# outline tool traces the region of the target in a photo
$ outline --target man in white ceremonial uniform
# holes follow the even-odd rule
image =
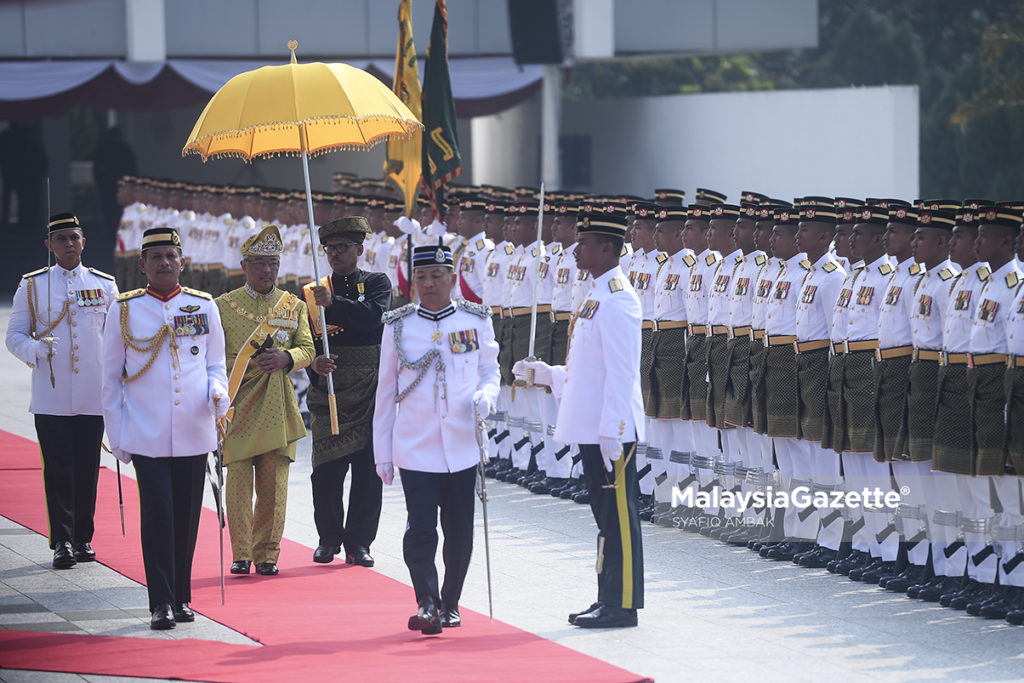
[[[578,217],[576,257],[578,267],[591,272],[592,286],[572,320],[566,366],[552,366],[540,361],[517,362],[516,374],[522,376],[531,368],[537,381],[550,386],[561,400],[555,440],[579,444],[591,509],[598,527],[597,550],[598,599],[587,610],[569,615],[569,622],[584,629],[637,626],[637,610],[643,607],[643,552],[637,501],[638,495],[635,444],[646,437],[639,371],[642,313],[641,303],[618,263],[626,227],[624,212],[607,212],[607,205],[588,212],[585,204]]]
[[[99,396],[102,337],[108,307],[118,292],[112,276],[82,265],[81,257],[86,241],[78,218],[63,212],[50,218],[46,247],[56,255],[56,265],[24,275],[15,294],[6,336],[7,348],[32,369],[32,391],[29,409],[33,415],[43,463],[43,480],[49,530],[49,547],[54,550],[52,567],[62,569],[96,559],[91,547],[103,424]]]
[[[399,470],[406,502],[407,522],[402,554],[409,569],[419,611],[408,620],[408,629],[431,635],[462,624],[458,605],[472,551],[476,476],[482,459],[475,432],[479,421],[493,410],[499,390],[498,350],[487,307],[464,300],[453,302],[451,294],[456,282],[451,252],[446,246],[414,248],[413,261],[414,285],[421,301],[386,313],[373,427],[374,456],[379,477],[390,486],[396,466]],[[440,588],[434,559],[438,544],[437,527],[438,511],[443,535],[444,581]]]
[[[165,226],[147,230],[142,241],[139,265],[148,278],[148,287],[120,294],[108,310],[109,325],[105,327],[102,378],[104,420],[112,451],[120,461],[134,463],[139,491],[141,541],[151,615],[151,629],[164,630],[195,619],[187,604],[191,599],[191,570],[200,517],[207,454],[217,448],[216,418],[225,416],[229,406],[225,366],[224,336],[217,307],[208,293],[179,287],[178,281],[184,262],[177,233]]]

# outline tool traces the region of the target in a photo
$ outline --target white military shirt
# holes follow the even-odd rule
[[[561,443],[590,444],[597,443],[599,437],[615,438],[622,442],[645,439],[645,420],[639,373],[640,362],[642,313],[639,299],[620,267],[615,267],[595,279],[582,304],[575,312],[571,323],[567,365],[552,367],[552,390],[560,401],[554,439]]]
[[[766,325],[767,307],[769,299],[773,292],[776,278],[785,264],[777,258],[771,257],[759,268],[753,280],[754,288],[751,303],[751,323],[753,330],[763,331]]]
[[[879,348],[884,349],[910,345],[914,342],[911,321],[915,299],[914,295],[924,275],[924,268],[910,257],[897,265],[886,288],[885,293],[879,304],[878,329]]]
[[[463,471],[481,461],[475,433],[476,425],[473,397],[478,390],[483,391],[493,406],[497,398],[500,378],[497,360],[498,350],[488,308],[461,299],[438,312],[430,312],[413,303],[385,314],[373,427],[374,458],[376,463],[393,463],[395,467],[424,472],[445,473]],[[436,348],[439,356],[428,363],[421,379],[417,382],[418,371],[400,365],[399,350],[408,362],[414,363]],[[436,363],[439,358],[444,370],[439,374]]]
[[[801,284],[800,293],[796,305],[796,333],[800,341],[814,341],[830,338],[834,307],[846,276],[845,272],[830,252],[826,251],[813,265],[808,261],[801,262],[801,266],[806,272]]]
[[[970,352],[970,341],[974,318],[981,290],[991,274],[987,262],[977,262],[966,268],[951,284],[948,304],[944,315],[943,342],[943,350],[949,352]]]
[[[800,267],[801,261],[805,260],[805,254],[801,251],[791,258],[782,262],[782,266],[776,275],[765,309],[765,329],[768,335],[778,335],[787,336],[796,334],[796,306],[799,295],[798,290],[806,271]]]
[[[100,398],[102,349],[102,336],[108,308],[118,292],[113,276],[81,265],[67,271],[58,264],[24,275],[14,296],[6,337],[7,348],[32,369],[32,389],[29,411],[34,414],[59,415],[102,415]],[[36,319],[34,328],[38,336],[43,336],[50,320],[59,321],[50,334],[58,339],[52,360],[55,386],[51,387],[49,363],[45,357],[37,361],[36,349],[45,342],[31,337],[32,327],[28,293],[30,282]],[[51,313],[47,312],[48,287]]]
[[[553,268],[552,295],[552,308],[554,312],[570,312],[575,309],[572,304],[573,286],[577,273],[577,268],[574,254],[577,242],[573,242],[558,253]]]
[[[734,328],[747,326],[752,324],[753,314],[753,301],[758,281],[758,276],[768,261],[767,257],[763,251],[757,250],[742,256],[742,263],[735,272],[729,287],[728,303],[729,317],[729,325]]]
[[[1024,274],[1018,268],[1015,260],[1012,259],[991,274],[981,289],[979,299],[976,307],[970,335],[970,350],[971,354],[1007,353],[1007,322],[1018,287],[1024,278]]]
[[[487,257],[494,248],[493,242],[485,237],[485,233],[481,232],[469,239],[461,254],[456,268],[459,276],[459,297],[479,303],[483,302],[484,289],[483,282],[486,272],[486,265]]]
[[[690,269],[689,280],[687,284],[686,301],[687,314],[686,318],[691,325],[702,325],[708,322],[708,305],[709,293],[712,288],[713,274],[722,258],[717,252],[706,249],[696,258],[696,262]]]
[[[516,249],[509,241],[502,241],[495,246],[485,259],[485,269],[483,274],[482,285],[483,290],[482,295],[483,303],[492,308],[504,306],[503,299],[507,277],[507,270],[508,262]]]
[[[1006,325],[1007,335],[1008,353],[1018,356],[1024,356],[1024,280],[1017,288],[1017,294],[1010,308]]]
[[[208,293],[178,287],[168,296],[157,295],[147,288],[124,293],[109,306],[109,322],[104,331],[102,403],[105,426],[115,456],[127,463],[133,454],[151,457],[195,456],[215,450],[217,442],[214,414],[209,399],[212,393],[227,397],[224,335],[218,309]],[[128,346],[122,331],[122,307],[127,307],[127,319],[123,329],[135,340],[133,345],[143,347],[167,325],[172,330],[154,351],[142,352]],[[172,353],[170,338],[177,344],[177,354]],[[151,359],[150,367],[139,374]]]
[[[854,273],[843,285],[836,303],[837,308],[847,309],[840,314],[846,324],[843,338],[852,341],[878,340],[878,318],[879,306],[893,269],[885,254],[859,270],[855,268]]]
[[[730,302],[731,286],[735,278],[735,274],[743,264],[743,255],[741,250],[737,249],[720,259],[712,273],[712,279],[707,296],[708,316],[707,320],[710,325],[730,327]]]
[[[926,270],[915,290],[911,310],[911,328],[913,344],[918,350],[941,350],[943,343],[943,317],[948,307],[952,287],[959,273],[959,268],[947,259],[933,268]]]
[[[657,272],[656,281],[651,288],[654,292],[652,310],[644,309],[644,320],[687,321],[686,301],[690,270],[697,262],[690,249],[681,249],[673,255],[663,254],[667,257]]]

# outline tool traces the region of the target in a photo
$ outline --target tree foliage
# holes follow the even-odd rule
[[[584,99],[706,92],[917,84],[920,95],[920,188],[923,197],[1020,199],[1024,191],[1024,0],[819,0],[819,48],[811,50],[582,63],[574,67],[564,92],[568,99]]]

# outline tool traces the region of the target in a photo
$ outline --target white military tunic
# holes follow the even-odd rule
[[[154,457],[176,457],[200,455],[215,450],[217,443],[214,414],[209,405],[211,393],[227,397],[224,336],[218,309],[208,294],[180,287],[166,300],[143,289],[122,294],[109,308],[110,323],[104,333],[103,386],[103,414],[111,449],[120,460],[129,462],[132,454]],[[128,307],[127,331],[142,348],[165,324],[175,329],[174,340],[178,346],[176,363],[168,339],[162,340],[152,365],[133,381],[125,381],[125,375],[134,376],[149,362],[151,353],[138,351],[128,346],[122,335],[120,320],[122,304]]]
[[[376,463],[393,463],[395,467],[423,472],[446,473],[462,471],[480,462],[480,452],[476,441],[473,396],[480,389],[494,406],[499,389],[498,351],[488,309],[483,306],[462,300],[439,312],[432,313],[413,303],[385,314],[373,427],[374,458]],[[400,365],[398,351],[412,364],[434,349],[438,350],[444,377],[439,377],[435,359],[431,359],[421,379],[416,383],[417,371]],[[398,403],[399,395],[407,391],[407,395]],[[400,340],[396,340],[396,328],[400,333]]]
[[[29,411],[34,414],[59,415],[102,415],[100,397],[103,332],[108,308],[118,293],[113,277],[81,265],[68,271],[58,265],[27,274],[23,277],[15,294],[6,336],[6,346],[13,354],[32,368],[32,390]],[[51,314],[54,320],[62,318],[50,334],[58,338],[52,361],[56,387],[51,387],[49,365],[46,359],[37,360],[36,348],[44,342],[32,338],[28,294],[30,279],[33,287],[33,305],[37,317],[35,330],[39,334],[46,330],[40,319],[48,321],[47,292],[49,288]]]

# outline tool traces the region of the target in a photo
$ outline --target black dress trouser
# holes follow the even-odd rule
[[[43,463],[43,481],[49,525],[49,543],[51,550],[59,542],[85,543],[93,541],[94,519],[101,441],[104,428],[102,416],[86,415],[60,416],[36,414],[34,420]]]
[[[634,448],[634,443],[625,443],[623,449],[624,456],[613,462],[613,473],[605,469],[599,446],[595,444],[580,444],[579,447],[591,509],[598,527],[598,601],[606,605],[628,609],[642,608],[644,597],[643,556],[641,528],[637,502],[639,492],[635,457],[626,458]]]
[[[134,454],[132,460],[136,473],[139,493],[141,541],[150,611],[163,604],[177,605],[191,601],[191,572],[202,506],[204,478],[207,455],[153,458]]]
[[[437,473],[400,469],[401,479],[407,507],[407,527],[403,541],[404,559],[409,570],[417,602],[428,597],[451,608],[458,605],[472,553],[475,503],[475,485],[478,467],[475,465],[464,470],[451,473]],[[437,527],[439,509],[441,529],[444,535],[442,554],[445,570],[444,582],[439,591],[437,569],[434,561],[438,542]]]
[[[312,470],[311,478],[315,525],[319,536],[319,545],[333,548],[343,544],[346,551],[351,553],[360,547],[369,549],[377,534],[382,505],[382,483],[375,470],[372,442],[358,451],[319,465]],[[352,473],[347,515],[343,498],[345,480],[350,469]]]

